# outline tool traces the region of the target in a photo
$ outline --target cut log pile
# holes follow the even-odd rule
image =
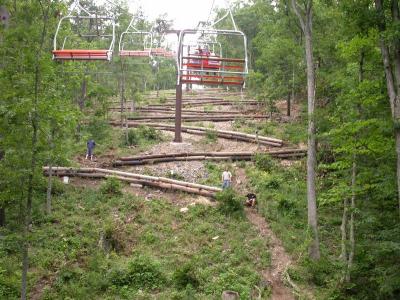
[[[134,156],[126,157],[122,157],[118,160],[114,162],[114,166],[137,165],[154,164],[158,163],[179,161],[208,160],[220,161],[225,160],[243,160],[248,161],[253,159],[258,154],[267,154],[273,157],[280,158],[296,158],[306,156],[306,150],[302,149],[286,149],[284,150],[272,151],[256,153],[254,152],[203,152],[181,153],[155,154]]]
[[[262,145],[267,145],[276,147],[280,147],[283,145],[283,141],[279,139],[251,134],[248,134],[240,132],[222,130],[218,130],[201,127],[186,126],[182,126],[182,131],[190,134],[205,135],[209,133],[215,134],[219,137],[229,139],[261,144]],[[129,127],[136,127],[144,125],[155,128],[161,130],[175,131],[175,126],[167,124],[138,122],[130,122],[126,124]],[[120,122],[112,121],[111,120],[110,124],[116,126],[120,126]]]
[[[216,193],[222,190],[221,188],[198,184],[162,177],[158,177],[139,174],[106,169],[98,168],[79,168],[57,167],[53,167],[52,172],[53,176],[87,177],[90,178],[103,178],[114,177],[122,181],[132,183],[143,186],[149,186],[164,189],[175,190],[210,197],[214,197]],[[48,175],[49,167],[44,167],[43,170],[46,176]]]

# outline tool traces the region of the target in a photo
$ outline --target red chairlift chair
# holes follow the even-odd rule
[[[52,52],[53,54],[53,60],[61,61],[70,60],[98,60],[109,61],[111,60],[115,42],[115,21],[113,17],[105,16],[99,16],[96,14],[90,12],[81,6],[78,0],[73,2],[73,3],[67,16],[61,18],[58,24],[53,43],[54,48]],[[70,36],[65,36],[61,47],[58,46],[58,42],[61,26],[68,20],[74,22],[78,27],[81,20],[88,20],[94,23],[96,29],[94,33],[84,34],[79,34],[80,38],[107,40],[108,38],[110,41],[108,48],[98,49],[87,49],[65,48],[65,44]],[[100,33],[99,22],[109,22],[112,28],[110,34]],[[74,12],[78,13],[74,16]]]
[[[178,58],[177,64],[178,74],[177,84],[183,83],[186,84],[212,85],[232,85],[243,86],[245,81],[245,77],[248,73],[247,52],[247,43],[245,34],[237,29],[231,10],[229,8],[227,13],[221,18],[209,27],[198,29],[190,29],[182,30],[179,37]],[[236,57],[222,57],[222,50],[218,56],[214,51],[208,51],[207,44],[220,44],[217,39],[222,36],[226,38],[230,37],[239,41],[242,48],[242,56]],[[214,28],[217,24],[228,16],[231,18],[234,28],[233,30],[219,29]],[[192,40],[200,35],[200,38],[195,52],[190,50],[190,44],[186,43],[186,40]]]
[[[139,30],[133,25],[135,18],[132,18],[129,25],[125,31],[121,35],[119,43],[119,56],[124,57],[151,57],[153,49],[152,48],[152,32]]]

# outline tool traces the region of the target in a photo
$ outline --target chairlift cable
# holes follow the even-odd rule
[[[208,26],[209,20],[211,16],[215,3],[215,0],[213,0],[212,5],[210,9],[208,17],[207,16],[206,26]]]

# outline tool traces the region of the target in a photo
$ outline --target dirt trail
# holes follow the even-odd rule
[[[263,238],[269,241],[269,251],[271,255],[271,266],[262,272],[263,279],[272,287],[272,291],[271,300],[294,300],[295,298],[290,288],[286,287],[283,281],[283,277],[286,269],[292,262],[291,258],[286,252],[280,241],[273,232],[264,218],[253,208],[246,208],[245,211],[248,219],[258,231]],[[246,190],[247,180],[244,169],[238,169],[235,171],[234,186],[237,190],[242,191]]]
[[[269,240],[269,250],[271,254],[271,267],[262,272],[263,278],[272,286],[272,291],[271,300],[294,300],[295,298],[290,289],[284,285],[283,278],[286,269],[291,263],[291,257],[287,254],[280,241],[271,230],[264,217],[260,216],[253,208],[246,208],[246,215],[248,219],[258,230],[263,237]]]

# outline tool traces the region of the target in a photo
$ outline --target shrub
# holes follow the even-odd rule
[[[178,268],[173,274],[173,279],[176,286],[181,289],[185,289],[189,284],[192,287],[197,288],[200,284],[198,278],[197,280],[196,271],[194,265],[191,263],[187,263],[181,267]]]
[[[278,210],[285,213],[294,211],[296,207],[296,205],[294,201],[289,199],[288,198],[284,196],[280,196],[277,200],[278,204]]]
[[[159,97],[159,101],[162,105],[163,104],[167,102],[167,97],[164,95],[163,95]]]
[[[135,129],[129,129],[127,135],[127,141],[124,141],[128,143],[128,146],[136,145],[139,144],[139,136],[137,134],[137,130]]]
[[[276,165],[275,161],[272,159],[270,155],[266,154],[257,154],[254,159],[255,160],[255,164],[257,168],[263,171],[269,172],[275,169]]]
[[[91,119],[86,128],[87,131],[90,135],[96,142],[98,141],[105,140],[110,134],[110,126],[107,121],[102,118],[100,118],[96,117],[96,118]]]
[[[141,125],[137,128],[131,129],[128,132],[128,141],[126,141],[124,137],[124,143],[128,142],[128,146],[137,145],[145,141],[159,141],[161,140],[161,136],[160,134],[155,128]]]
[[[215,131],[211,130],[208,130],[207,128],[205,136],[206,137],[206,141],[209,143],[211,143],[217,141],[217,134]]]
[[[276,190],[280,188],[282,181],[283,180],[281,176],[277,175],[273,175],[266,172],[260,171],[255,171],[253,175],[251,180],[252,184],[256,187],[259,192],[264,191]]]
[[[122,186],[120,182],[117,178],[114,177],[110,177],[101,185],[100,190],[101,194],[106,195],[112,196],[113,195],[115,196],[122,195]]]
[[[5,299],[15,299],[18,297],[19,291],[19,280],[21,280],[14,275],[8,274],[7,275],[8,272],[0,267],[0,298]]]
[[[228,188],[229,189],[225,189],[221,192],[217,193],[216,198],[217,202],[219,202],[218,207],[219,210],[226,215],[237,216],[243,216],[244,209],[243,208],[243,204],[232,189]]]
[[[177,180],[183,180],[185,179],[183,175],[180,174],[173,170],[170,170],[170,171],[166,173],[166,177],[169,178]]]
[[[146,256],[140,255],[129,262],[127,268],[123,269],[116,269],[110,272],[110,276],[111,284],[122,287],[123,286],[129,286],[136,289],[148,289],[152,290],[160,287],[164,285],[166,281],[164,274],[162,273],[160,263],[151,258]]]
[[[307,270],[309,275],[312,282],[319,286],[322,286],[327,285],[330,280],[332,280],[332,274],[334,274],[338,267],[331,261],[324,257],[320,257],[322,258],[317,261],[313,261],[310,259],[306,259],[303,263]]]
[[[111,250],[118,252],[122,250],[124,246],[123,243],[121,236],[120,231],[117,224],[113,220],[109,219],[111,220],[106,220],[106,221],[103,227],[103,239],[101,247],[105,252],[109,252]]]

